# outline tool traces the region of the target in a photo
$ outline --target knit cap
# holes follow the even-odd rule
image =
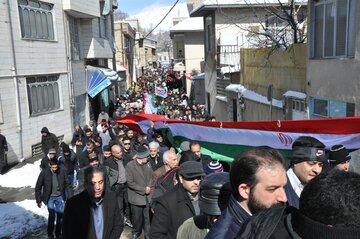
[[[211,161],[207,166],[205,169],[205,172],[208,176],[208,174],[213,173],[223,172],[224,170],[222,164],[218,161]]]

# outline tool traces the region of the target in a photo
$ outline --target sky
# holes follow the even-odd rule
[[[175,0],[157,0],[153,1],[149,0],[135,0],[137,1],[131,0],[117,0],[118,2],[118,8],[122,11],[129,14],[129,16],[131,16],[135,15],[140,12],[145,8],[148,6],[152,5],[156,5],[171,6],[177,1]],[[186,1],[184,0],[180,0],[179,3],[183,3]]]

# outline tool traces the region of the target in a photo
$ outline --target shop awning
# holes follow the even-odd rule
[[[87,92],[92,98],[96,96],[99,93],[106,88],[111,85],[111,81],[115,81],[120,80],[120,79],[116,72],[110,69],[90,66],[86,66],[86,75],[88,84],[87,87]]]

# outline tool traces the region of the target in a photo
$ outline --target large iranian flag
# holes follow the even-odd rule
[[[244,122],[198,122],[190,121],[170,120],[158,115],[139,114],[125,117],[117,121],[137,131],[146,133],[150,125],[150,121],[155,122],[155,128],[164,130],[174,146],[179,147],[180,143],[185,140],[192,140],[199,141],[202,147],[202,153],[210,155],[214,159],[226,161],[230,162],[237,155],[249,147],[266,145],[278,149],[288,158],[291,154],[291,145],[299,136],[311,136],[316,138],[325,144],[327,149],[336,144],[343,144],[348,150],[355,150],[360,148],[360,117],[353,117],[330,119],[270,121]]]

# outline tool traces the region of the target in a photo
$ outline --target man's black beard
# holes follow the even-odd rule
[[[250,211],[253,215],[262,210],[267,209],[267,207],[259,202],[254,196],[254,192],[253,194],[250,190],[250,193],[249,200],[247,204]],[[282,203],[278,203],[271,206],[272,207],[280,204]]]

